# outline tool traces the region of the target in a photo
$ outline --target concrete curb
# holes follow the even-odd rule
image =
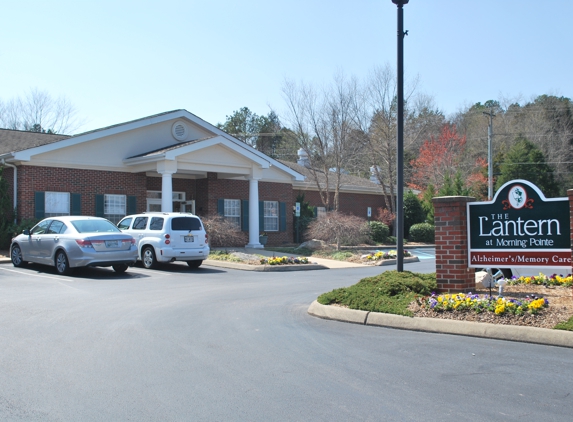
[[[382,259],[380,263],[376,263],[376,265],[381,266],[392,265],[396,265],[397,261],[396,259]],[[404,257],[403,259],[403,263],[419,262],[419,258],[416,256],[412,256],[410,257]]]
[[[502,325],[431,318],[408,317],[404,316],[364,311],[353,310],[345,308],[320,304],[315,300],[308,309],[309,314],[320,318],[360,324],[418,331],[469,336],[556,346],[573,348],[573,332],[569,331],[555,330],[533,327]]]
[[[271,272],[298,271],[318,270],[329,269],[325,266],[316,264],[306,264],[284,265],[253,265],[233,262],[213,260],[208,259],[203,261],[203,265],[248,271]]]

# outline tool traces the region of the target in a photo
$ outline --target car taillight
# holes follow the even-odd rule
[[[76,243],[82,248],[93,248],[92,242],[88,240],[80,239],[76,239]]]
[[[135,246],[136,242],[135,238],[131,238],[130,242],[133,246],[134,244]]]
[[[208,235],[209,234],[205,233],[205,243],[208,243]]]
[[[164,243],[166,244],[170,244],[170,235],[168,234],[166,234],[164,235],[165,239]]]

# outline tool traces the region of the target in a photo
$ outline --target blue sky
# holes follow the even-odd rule
[[[5,101],[35,88],[47,91],[53,96],[64,96],[74,104],[85,121],[79,132],[98,128],[170,110],[184,108],[211,123],[223,122],[226,116],[245,105],[258,114],[267,114],[271,107],[280,113],[285,110],[281,89],[286,78],[319,86],[332,80],[334,74],[339,71],[363,79],[376,65],[396,65],[396,33],[397,7],[389,0],[240,0],[165,0],[31,1],[8,1],[2,7],[3,22],[0,28],[0,99]],[[447,114],[455,112],[465,105],[506,97],[528,100],[537,95],[548,94],[573,97],[573,57],[571,53],[573,0],[411,0],[404,8],[404,28],[410,31],[404,42],[405,77],[420,76],[419,91],[433,96],[437,106]]]

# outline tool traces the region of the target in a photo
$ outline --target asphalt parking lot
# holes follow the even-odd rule
[[[107,268],[82,269],[70,277],[59,277],[52,268],[36,266],[16,270],[11,264],[0,264],[0,420],[81,421],[138,420],[335,420],[434,420],[437,411],[441,420],[503,419],[505,415],[526,414],[546,420],[568,420],[572,411],[573,381],[569,375],[571,350],[563,348],[375,327],[324,320],[307,315],[307,308],[320,293],[356,282],[360,278],[380,273],[381,267],[350,268],[333,270],[263,273],[206,267],[193,270],[184,264],[175,263],[154,271],[135,267],[120,275]],[[409,270],[424,272],[433,270],[430,260],[405,265]]]

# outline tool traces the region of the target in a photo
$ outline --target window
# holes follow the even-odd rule
[[[66,192],[45,192],[45,212],[44,217],[51,217],[65,215],[70,215],[70,194]]]
[[[104,197],[104,214],[107,219],[115,223],[119,222],[126,214],[126,195],[121,195],[105,194]]]
[[[159,217],[152,217],[150,223],[149,229],[152,230],[161,230],[163,229],[164,219],[165,218]]]
[[[194,231],[202,229],[200,219],[193,217],[176,217],[171,220],[171,229],[175,231],[179,230],[186,231]]]
[[[133,218],[130,217],[123,220],[118,224],[118,228],[121,230],[125,230],[129,229],[129,225],[130,226],[133,219]]]
[[[136,217],[133,224],[132,230],[145,230],[147,225],[148,217]]]
[[[36,235],[45,234],[52,220],[44,220],[37,225],[31,230],[30,234],[32,235]]]
[[[324,207],[316,207],[317,213],[317,218],[322,218],[326,216],[326,208]]]
[[[240,227],[240,200],[230,199],[224,199],[224,217],[228,220],[232,222],[238,227]]]
[[[57,234],[64,233],[67,228],[67,226],[62,222],[58,220],[53,220],[46,233],[49,234]]]
[[[264,201],[264,231],[279,231],[279,205],[277,201]]]

